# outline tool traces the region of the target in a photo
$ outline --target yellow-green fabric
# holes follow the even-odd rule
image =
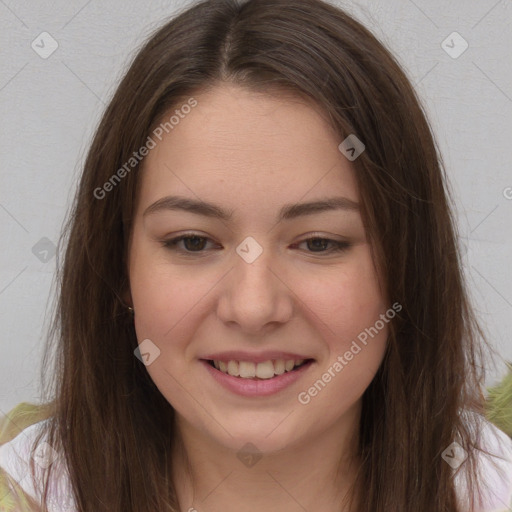
[[[26,402],[21,402],[4,417],[0,419],[0,445],[4,444],[12,440],[23,430],[29,426],[49,417],[49,410],[48,406],[31,404]],[[33,512],[39,510],[36,503],[24,492],[15,480],[0,467],[0,512]]]
[[[508,367],[508,372],[498,385],[488,389],[488,395],[486,403],[486,414],[487,418],[510,437],[512,438],[512,363],[507,363]]]

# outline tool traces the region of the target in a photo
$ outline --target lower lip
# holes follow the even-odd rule
[[[229,391],[242,396],[256,397],[257,396],[267,396],[275,394],[289,386],[290,386],[304,375],[310,367],[314,361],[309,361],[297,369],[274,377],[270,379],[255,380],[248,378],[244,378],[236,377],[226,374],[215,368],[207,361],[202,360],[200,361],[213,378]]]

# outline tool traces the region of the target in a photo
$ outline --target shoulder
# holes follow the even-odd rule
[[[0,509],[22,511],[39,510],[31,507],[40,502],[44,473],[51,465],[48,507],[49,512],[61,511],[71,512],[76,510],[74,503],[70,502],[71,490],[67,473],[59,453],[51,447],[47,440],[46,427],[49,420],[47,416],[48,409],[43,406],[35,406],[31,404],[20,404],[0,420],[0,493]],[[35,476],[34,480],[31,470],[31,461],[33,461]]]
[[[480,436],[475,440],[479,448],[474,455],[477,464],[479,492],[472,490],[476,499],[475,503],[480,504],[479,512],[505,512],[512,509],[512,439],[505,433],[483,416],[472,414],[467,416],[468,421],[472,420],[480,423]],[[465,461],[467,454],[459,447],[462,462],[461,471],[456,472],[454,478],[456,490],[459,500],[468,509],[468,493],[467,475],[465,471]]]

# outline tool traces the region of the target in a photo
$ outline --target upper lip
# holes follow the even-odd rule
[[[221,361],[227,362],[232,360],[239,361],[245,361],[257,363],[264,362],[270,360],[302,360],[313,359],[310,357],[294,353],[279,351],[269,351],[254,353],[243,351],[226,351],[214,354],[207,354],[199,359]]]

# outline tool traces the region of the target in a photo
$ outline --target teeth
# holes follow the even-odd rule
[[[240,363],[239,361],[239,376],[244,378],[248,378],[255,377],[256,375],[256,367],[254,363],[250,362],[241,361]]]
[[[256,376],[259,378],[264,379],[268,379],[273,377],[275,372],[274,371],[274,366],[272,360],[267,361],[256,364]]]
[[[274,363],[274,370],[276,375],[280,375],[284,373],[285,372],[285,368],[286,366],[285,361],[281,360],[276,360]]]
[[[229,361],[227,365],[227,371],[230,375],[234,376],[238,376],[240,375],[239,364],[237,361]]]
[[[244,378],[252,378],[256,377],[260,379],[268,379],[272,378],[276,375],[281,375],[292,370],[303,363],[305,359],[295,360],[269,360],[262,362],[256,364],[252,362],[231,360],[227,362],[214,360],[213,363],[217,369],[232,376]]]

